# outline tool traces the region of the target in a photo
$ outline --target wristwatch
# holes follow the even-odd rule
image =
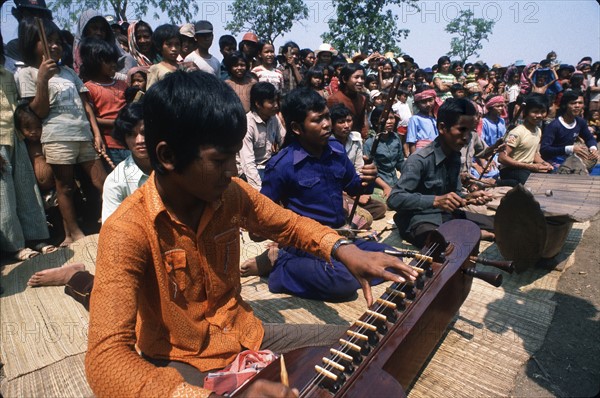
[[[334,244],[331,251],[331,257],[337,259],[337,258],[335,255],[337,251],[340,247],[344,245],[353,244],[354,242],[350,240],[344,238],[340,238],[342,239],[337,240]]]

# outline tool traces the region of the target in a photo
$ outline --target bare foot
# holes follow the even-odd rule
[[[59,247],[63,248],[68,246],[74,242],[73,238],[71,236],[67,236],[59,246]]]
[[[245,261],[241,264],[240,269],[241,276],[245,277],[254,276],[268,276],[277,258],[278,253],[278,249],[277,245],[267,245],[267,250],[259,255],[253,258],[249,259]]]
[[[58,286],[65,285],[76,272],[85,270],[85,267],[83,263],[72,263],[70,264],[66,264],[61,267],[49,269],[37,272],[31,277],[27,283],[30,287],[45,286]]]
[[[481,240],[490,241],[494,241],[495,239],[495,234],[491,232],[485,230],[481,230]]]

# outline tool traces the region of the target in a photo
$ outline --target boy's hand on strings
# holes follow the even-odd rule
[[[341,245],[335,253],[336,258],[345,265],[348,269],[359,282],[361,286],[368,305],[369,306],[373,303],[373,299],[369,281],[375,278],[379,278],[390,281],[403,283],[407,280],[415,280],[418,275],[412,268],[396,257],[379,252],[370,252],[364,251],[353,245]],[[396,273],[385,270],[390,267]]]
[[[362,182],[362,186],[367,186],[375,181],[377,177],[377,169],[374,162],[368,163],[369,157],[363,156],[365,163],[363,167],[360,172],[360,177]]]
[[[42,56],[42,61],[38,69],[38,81],[42,81],[47,82],[51,78],[58,73],[59,69],[57,63],[52,59],[46,59],[45,56]]]

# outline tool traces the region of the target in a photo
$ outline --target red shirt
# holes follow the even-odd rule
[[[124,94],[127,87],[127,83],[119,80],[115,80],[109,84],[102,84],[91,81],[86,82],[85,85],[89,91],[89,96],[91,100],[95,115],[98,118],[116,120],[118,112],[126,105]],[[101,132],[108,148],[122,149],[126,149],[111,136],[112,128],[108,127],[101,127]]]

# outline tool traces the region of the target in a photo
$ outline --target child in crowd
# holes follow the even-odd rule
[[[425,147],[435,139],[438,135],[436,120],[432,115],[433,108],[435,103],[436,93],[433,89],[426,89],[414,95],[414,100],[419,112],[410,118],[407,128],[407,134],[406,143],[408,147],[408,151],[411,155],[418,149]]]
[[[364,68],[358,64],[348,64],[342,70],[340,74],[340,90],[335,92],[327,98],[327,104],[330,107],[338,103],[344,104],[347,108],[351,110],[353,117],[353,123],[352,130],[360,132],[363,139],[366,139],[368,132],[367,107],[367,99],[363,94],[365,77]]]
[[[276,116],[279,111],[279,96],[274,86],[266,82],[260,82],[253,85],[250,92],[251,111],[246,114],[247,122],[247,131],[243,141],[242,148],[239,153],[240,165],[240,175],[253,187],[260,191],[264,175],[265,165],[270,158],[278,152],[282,145],[284,136]]]
[[[231,55],[232,53],[236,51],[237,46],[237,42],[235,38],[231,35],[224,35],[219,38],[219,49],[222,56],[223,60],[220,65],[220,76],[221,80],[225,80],[229,78],[229,74],[227,68],[225,64],[225,59]]]
[[[458,83],[454,83],[450,88],[450,91],[453,98],[464,98],[466,97],[466,93],[464,88],[462,84]]]
[[[128,85],[123,81],[114,79],[116,68],[117,54],[114,48],[103,41],[91,38],[82,40],[81,49],[82,64],[81,71],[89,80],[85,83],[94,111],[96,121],[101,131],[106,148],[106,153],[115,165],[125,159],[130,153],[125,147],[113,139],[111,134],[118,111],[125,106],[125,91]]]
[[[253,68],[251,71],[257,78],[259,82],[268,82],[274,85],[278,93],[282,90],[284,82],[283,74],[282,71],[276,68],[274,45],[262,41],[258,43],[258,58],[260,65]]]
[[[412,111],[412,107],[408,104],[409,94],[404,88],[400,88],[397,93],[398,101],[392,105],[392,110],[400,119],[398,124],[397,131],[399,135],[403,145],[403,151],[405,158],[408,157],[409,153],[406,149],[406,146],[405,146],[409,120],[413,116]]]
[[[119,113],[115,122],[112,134],[114,139],[123,145],[130,151],[130,155],[113,170],[106,178],[103,189],[102,218],[103,224],[125,199],[146,182],[151,172],[151,166],[146,147],[145,140],[143,117],[143,105],[141,101],[126,105]]]
[[[154,32],[152,36],[152,40],[155,52],[161,56],[161,61],[151,66],[148,71],[147,78],[146,88],[150,88],[155,83],[163,79],[167,74],[177,70],[179,64],[178,59],[180,55],[181,45],[179,30],[176,25],[166,24],[158,27]]]
[[[439,58],[437,63],[438,69],[437,73],[434,74],[433,79],[433,83],[438,97],[441,101],[445,101],[448,98],[452,97],[451,88],[453,84],[457,83],[457,80],[454,74],[451,73],[450,68],[451,62],[449,56],[443,56]]]
[[[367,139],[364,144],[364,151],[367,156],[372,157],[378,171],[378,175],[375,181],[376,188],[374,193],[374,197],[385,202],[398,180],[398,174],[404,161],[404,155],[402,142],[399,136],[396,134],[398,122],[398,117],[392,112],[389,113],[387,120],[381,121],[382,126],[377,125],[384,109],[384,106],[377,106],[373,111],[371,115],[371,123],[374,129],[380,130],[378,137],[378,144],[373,155],[372,150],[376,137],[372,136]]]
[[[30,160],[32,164],[38,187],[43,195],[49,191],[55,188],[55,179],[51,168],[46,161],[40,140],[42,132],[42,123],[36,115],[31,110],[27,104],[23,103],[16,108],[14,115],[14,123],[16,131],[21,133],[25,137],[25,141]]]
[[[199,70],[218,76],[220,75],[220,62],[213,56],[209,52],[214,37],[213,32],[213,25],[208,21],[202,20],[195,23],[195,37],[197,45],[196,50],[192,52],[185,58],[184,63],[193,62]]]
[[[23,138],[15,128],[13,116],[17,103],[17,90],[14,79],[13,74],[4,68],[3,46],[0,42],[0,216],[0,251],[7,253],[16,261],[24,261],[41,253],[45,254],[57,250],[54,246],[41,242],[49,237],[44,211],[32,166],[28,158],[27,151]],[[33,249],[26,246],[31,245]]]
[[[594,136],[597,142],[600,138],[600,110],[594,110],[590,112],[588,119],[588,126],[590,130],[590,131]]]
[[[344,146],[347,155],[354,166],[357,173],[360,173],[364,165],[362,136],[356,131],[351,131],[353,120],[350,110],[342,104],[337,104],[331,107],[330,111],[332,131],[333,136]],[[359,196],[359,206],[355,218],[358,219],[352,221],[355,225],[361,228],[368,228],[372,223],[373,219],[377,220],[383,218],[387,209],[384,203],[371,198],[371,195],[365,194]],[[344,199],[347,206],[347,211],[351,211],[355,199],[344,193]],[[368,212],[368,216],[363,213]],[[360,214],[362,209],[363,214]]]
[[[500,139],[504,138],[506,131],[506,126],[504,118],[507,116],[505,102],[503,96],[499,95],[492,95],[486,100],[485,107],[487,111],[483,119],[482,132],[482,137],[484,141],[488,146],[492,146]]]
[[[546,116],[548,111],[548,103],[545,95],[537,93],[532,93],[525,100],[525,104],[523,108],[523,114],[524,122],[523,124],[508,132],[505,150],[499,154],[500,170],[500,178],[504,185],[516,186],[518,184],[525,184],[531,172],[537,172],[546,173],[552,171],[554,167],[543,160],[538,150],[541,137],[541,130],[539,125]]]
[[[322,66],[314,66],[307,70],[302,81],[301,86],[310,88],[318,92],[323,98],[327,98],[328,94],[324,87],[324,70]]]
[[[281,55],[278,60],[280,64],[278,68],[283,73],[283,87],[281,93],[283,97],[288,93],[300,85],[303,79],[299,69],[299,54],[300,48],[294,41],[287,41],[281,48]]]
[[[365,79],[365,85],[366,89],[370,92],[374,90],[378,90],[379,88],[378,80],[376,76],[374,75],[368,75]]]
[[[75,189],[74,172],[74,164],[80,164],[91,179],[94,186],[101,192],[106,174],[96,152],[102,152],[105,146],[92,109],[86,97],[88,90],[72,69],[57,65],[62,53],[62,44],[59,34],[59,30],[52,21],[43,20],[50,52],[50,59],[45,58],[37,26],[33,18],[23,19],[19,26],[19,44],[25,61],[28,66],[19,72],[17,84],[22,98],[28,100],[30,108],[43,122],[43,129],[41,139],[44,154],[53,171],[56,181],[59,208],[63,217],[66,237],[62,245],[66,245],[85,236],[78,224],[72,197]]]
[[[541,139],[541,145],[540,152],[543,158],[551,163],[556,169],[565,161],[567,156],[574,154],[583,160],[589,160],[593,162],[598,160],[598,150],[597,143],[589,129],[587,123],[583,117],[584,99],[582,93],[575,91],[568,91],[563,94],[560,102],[559,115],[545,128],[544,133]]]
[[[130,24],[128,28],[128,37],[130,53],[136,61],[138,66],[142,66],[149,67],[155,63],[156,55],[152,42],[152,29],[149,24],[144,21],[140,20]]]
[[[257,82],[254,76],[249,73],[250,64],[244,53],[239,51],[235,51],[224,60],[229,78],[224,81],[235,91],[241,101],[245,111],[249,112],[251,108],[250,93],[252,86]]]
[[[180,54],[178,58],[178,62],[183,62],[186,57],[191,53],[196,50],[196,45],[194,24],[190,23],[186,23],[181,26],[179,30],[181,45],[181,49]]]

